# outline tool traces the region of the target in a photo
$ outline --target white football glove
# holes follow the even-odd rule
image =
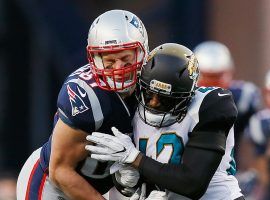
[[[133,187],[137,184],[140,177],[139,171],[134,168],[130,166],[126,166],[122,168],[118,170],[120,171],[115,172],[115,178],[118,183],[124,187]]]
[[[114,162],[110,167],[110,174],[114,174],[115,172],[125,167],[126,165],[122,163],[116,162]]]
[[[91,152],[91,158],[96,159],[100,161],[116,161],[122,163],[132,163],[136,158],[140,152],[137,150],[132,142],[131,138],[129,136],[122,133],[117,129],[114,127],[112,127],[112,131],[115,136],[110,135],[108,134],[97,132],[93,132],[92,135],[88,135],[86,138],[87,140],[96,144],[96,146],[92,145],[87,145],[86,144],[85,149]]]
[[[146,185],[144,182],[135,192],[131,197],[130,200],[168,200],[168,194],[167,196],[166,192],[162,191],[154,190],[150,193],[148,197],[146,199]]]
[[[153,190],[150,194],[145,200],[168,200],[168,196],[167,196],[166,192],[163,191]]]
[[[130,198],[130,200],[145,200],[146,192],[146,185],[144,182],[135,192]]]

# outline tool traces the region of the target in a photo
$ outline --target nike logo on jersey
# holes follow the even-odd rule
[[[218,97],[219,95],[220,97],[230,95],[230,93],[218,93]]]
[[[78,86],[77,87],[78,91],[80,95],[80,96],[84,98],[86,96],[86,92],[84,90],[84,93],[80,90]]]

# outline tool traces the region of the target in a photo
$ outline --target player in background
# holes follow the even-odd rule
[[[198,83],[199,86],[216,86],[228,89],[232,92],[238,111],[238,116],[237,120],[235,124],[235,133],[236,145],[239,142],[243,132],[251,115],[258,111],[261,107],[261,96],[260,91],[253,83],[245,81],[239,80],[233,80],[234,68],[234,64],[233,59],[229,50],[225,45],[216,41],[207,41],[202,43],[195,47],[194,52],[197,58],[200,65],[200,77]]]
[[[136,106],[136,101],[133,93],[137,79],[137,74],[145,60],[148,53],[148,38],[147,33],[143,24],[139,18],[131,12],[123,10],[111,10],[102,14],[95,19],[90,28],[87,41],[87,52],[89,64],[80,68],[68,76],[63,85],[59,93],[57,104],[58,109],[55,118],[55,122],[53,132],[47,143],[33,153],[27,160],[20,173],[17,184],[17,200],[58,200],[63,199],[90,200],[105,199],[102,195],[106,193],[113,185],[109,170],[110,166],[110,162],[99,162],[89,157],[89,152],[85,150],[85,145],[89,143],[85,138],[86,136],[94,131],[100,131],[112,134],[110,130],[111,126],[117,126],[128,133],[132,132],[131,122]]]
[[[265,200],[270,198],[267,195],[269,184],[269,166],[268,162],[267,153],[270,149],[267,150],[267,146],[269,145],[270,139],[270,72],[270,71],[266,74],[264,87],[262,93],[264,98],[264,102],[265,108],[262,110],[256,113],[251,117],[243,139],[247,142],[244,143],[249,143],[249,147],[248,152],[244,152],[249,156],[248,164],[248,168],[254,171],[257,175],[257,180],[256,180],[248,185],[245,185],[249,188],[242,188],[249,192],[248,198],[252,200]],[[249,191],[250,187],[253,190]],[[240,178],[246,178],[241,176]]]
[[[246,188],[248,188],[244,185],[251,185],[248,183],[253,181],[256,176],[252,171],[248,171],[248,164],[249,156],[245,152],[249,151],[250,148],[249,143],[242,139],[243,134],[244,130],[248,123],[250,117],[256,112],[260,110],[262,106],[261,104],[262,102],[260,90],[252,83],[247,81],[239,80],[233,80],[234,70],[234,64],[232,56],[228,48],[223,44],[219,42],[215,41],[205,41],[195,47],[194,52],[197,58],[200,65],[200,76],[198,84],[200,86],[216,86],[228,89],[231,91],[238,110],[238,116],[236,122],[234,126],[235,132],[235,144],[234,156],[237,162],[237,171],[238,169],[237,177],[244,175],[244,179],[241,178],[240,185]],[[244,194],[246,195],[248,191],[244,190]],[[248,182],[247,179],[251,179]],[[243,183],[242,180],[246,180]]]
[[[87,145],[86,149],[92,152],[91,157],[103,161],[109,160],[132,165],[139,170],[142,179],[148,184],[155,184],[157,189],[166,188],[166,196],[162,199],[179,199],[226,200],[244,199],[234,174],[235,170],[235,164],[232,155],[234,144],[234,134],[233,125],[237,115],[237,110],[230,91],[215,87],[197,87],[197,80],[199,75],[198,62],[192,51],[181,45],[173,43],[168,43],[159,46],[151,52],[147,64],[143,67],[138,79],[136,95],[139,105],[133,120],[133,130],[135,146],[127,135],[121,133],[120,129],[112,128],[114,136],[98,132],[92,134],[86,138],[97,145]]]

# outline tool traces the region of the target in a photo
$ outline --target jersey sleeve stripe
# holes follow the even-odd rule
[[[64,112],[59,108],[58,109],[59,113],[64,116],[64,117],[68,119],[68,118]]]

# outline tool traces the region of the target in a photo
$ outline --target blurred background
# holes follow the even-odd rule
[[[77,68],[87,63],[86,50],[88,29],[95,18],[102,13],[111,9],[126,9],[136,14],[143,22],[148,32],[150,49],[165,42],[175,42],[185,45],[191,49],[201,42],[207,40],[216,40],[228,46],[231,51],[235,64],[235,78],[251,81],[259,87],[263,85],[264,75],[269,68],[270,58],[270,12],[270,1],[264,0],[257,1],[235,0],[222,1],[212,0],[146,0],[129,1],[123,0],[112,0],[108,1],[94,0],[0,0],[0,132],[0,171],[11,172],[16,176],[24,163],[33,150],[39,147],[46,141],[52,130],[53,118],[56,108],[57,95],[66,76]]]

